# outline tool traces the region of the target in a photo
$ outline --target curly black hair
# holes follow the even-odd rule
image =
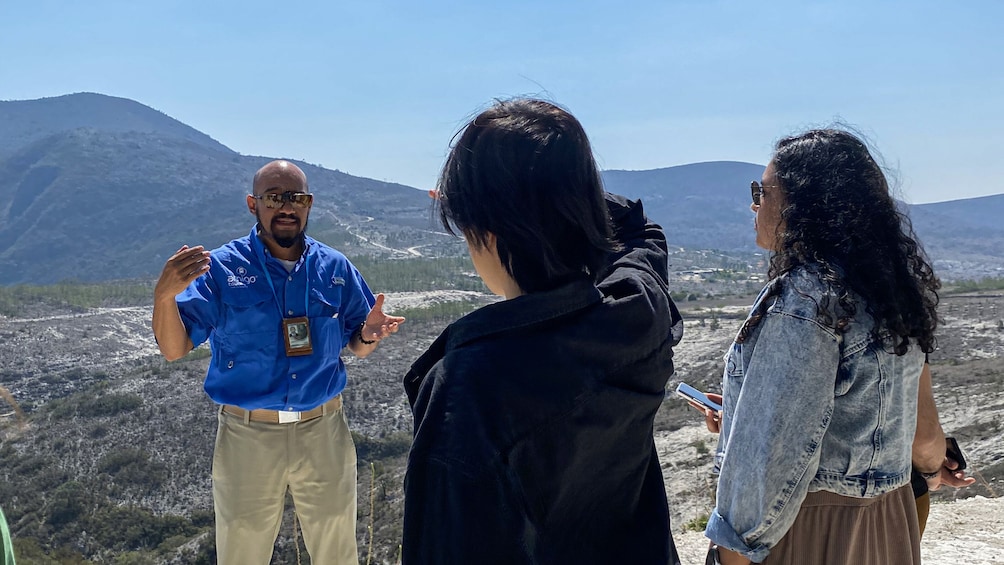
[[[802,134],[781,139],[776,145],[772,161],[775,173],[774,183],[782,188],[783,202],[775,249],[770,258],[768,277],[773,281],[798,268],[805,268],[817,273],[837,297],[835,329],[841,330],[849,324],[856,311],[856,295],[861,298],[874,321],[873,335],[888,342],[896,355],[904,355],[914,339],[926,354],[934,350],[940,284],[913,231],[911,222],[897,207],[882,169],[859,138],[849,132],[837,129],[815,129]],[[762,317],[768,301],[764,300],[740,333],[741,342]],[[767,292],[767,296],[780,293],[782,285],[774,284]],[[825,305],[817,305],[822,315]]]

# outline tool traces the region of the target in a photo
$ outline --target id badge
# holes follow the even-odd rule
[[[286,356],[299,356],[312,354],[312,347],[309,328],[309,321],[307,317],[292,318],[283,319],[283,334],[285,338]]]

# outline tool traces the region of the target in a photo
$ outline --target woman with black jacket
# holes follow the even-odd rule
[[[679,563],[671,533],[665,488],[653,438],[653,421],[673,369],[673,348],[682,336],[682,321],[667,289],[667,247],[661,228],[646,219],[640,203],[604,194],[586,135],[573,115],[548,102],[521,99],[496,103],[468,124],[453,147],[438,185],[438,207],[444,228],[465,237],[476,270],[489,289],[506,299],[475,311],[450,325],[411,369],[404,381],[414,414],[414,437],[405,483],[403,563],[556,564]]]

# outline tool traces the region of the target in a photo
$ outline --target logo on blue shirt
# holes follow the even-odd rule
[[[241,266],[236,269],[236,275],[232,274],[227,277],[227,285],[233,288],[238,287],[245,287],[255,283],[257,279],[257,275],[248,275],[245,267]]]

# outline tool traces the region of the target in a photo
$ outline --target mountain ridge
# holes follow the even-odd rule
[[[215,247],[246,233],[255,222],[244,202],[254,172],[272,158],[240,155],[176,120],[132,101],[94,95],[72,95],[38,101],[56,116],[73,113],[78,106],[99,107],[100,112],[66,122],[44,121],[37,132],[28,127],[42,110],[34,106],[26,119],[10,120],[12,102],[0,102],[0,139],[28,140],[16,148],[8,146],[0,159],[0,284],[51,283],[66,280],[94,281],[154,277],[166,259],[183,243]],[[427,194],[403,185],[371,180],[297,161],[306,172],[317,201],[310,219],[311,234],[350,253],[375,252],[404,231],[410,247],[450,243],[444,237],[427,233]],[[109,110],[124,106],[123,113]],[[75,103],[82,96],[85,104]]]
[[[244,203],[253,172],[272,157],[241,155],[182,122],[135,101],[93,93],[80,93],[27,101],[0,101],[0,285],[59,282],[65,280],[96,281],[156,277],[166,258],[184,243],[215,247],[246,233],[253,222]],[[643,200],[648,216],[664,227],[671,246],[693,250],[711,250],[737,264],[756,265],[760,252],[754,245],[748,183],[761,177],[763,165],[738,161],[707,161],[640,171],[612,169],[601,172],[607,190]],[[465,247],[435,224],[425,190],[356,176],[295,160],[304,169],[316,198],[310,219],[310,234],[349,255],[389,259],[464,255]],[[948,278],[977,278],[1004,274],[1004,229],[993,221],[1004,214],[1004,194],[960,201],[907,206],[915,228],[941,275]]]
[[[47,134],[81,128],[92,128],[113,131],[153,131],[168,132],[175,136],[185,138],[209,149],[221,150],[233,153],[233,151],[209,136],[159,111],[134,100],[91,92],[76,93],[28,100],[16,100],[0,101],[0,123],[4,124],[4,136],[0,138],[0,156],[11,149],[21,146]]]

